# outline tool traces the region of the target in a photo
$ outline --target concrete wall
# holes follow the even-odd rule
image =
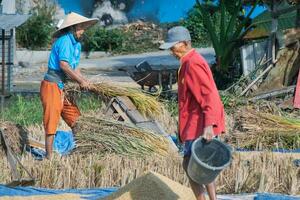
[[[2,12],[5,14],[15,14],[16,12],[15,0],[2,0],[2,4],[3,8]]]
[[[50,56],[50,51],[39,51],[21,50],[17,50],[15,56],[15,64],[17,64],[22,61],[23,62],[27,62],[31,64],[46,63],[48,62],[49,54]],[[106,56],[110,55],[109,54],[104,52],[93,52],[88,55],[88,58],[98,58]],[[87,56],[84,52],[82,53],[81,54],[81,59],[83,59],[87,58]]]

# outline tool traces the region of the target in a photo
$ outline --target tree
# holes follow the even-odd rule
[[[31,17],[21,26],[17,28],[16,34],[17,44],[23,47],[34,50],[39,49],[45,49],[50,45],[52,33],[54,32],[53,22],[53,18],[55,11],[55,4],[51,3],[46,0],[38,1],[35,7],[30,10]]]
[[[208,33],[214,49],[216,54],[217,64],[219,70],[223,72],[228,72],[228,66],[232,63],[234,56],[233,52],[241,45],[241,40],[246,33],[249,29],[251,23],[251,19],[250,17],[256,7],[261,1],[258,0],[249,2],[230,0],[197,0],[197,4],[199,7],[199,13],[202,17],[204,25]],[[215,22],[212,21],[213,16],[218,13],[220,13],[220,28],[219,32],[214,25]],[[251,9],[247,15],[243,12],[243,5],[247,5],[251,7]]]

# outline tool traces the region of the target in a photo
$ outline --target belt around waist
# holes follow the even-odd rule
[[[61,82],[65,82],[66,77],[64,73],[64,72],[48,69],[47,73],[45,74],[44,79],[45,80],[52,82],[61,83]]]

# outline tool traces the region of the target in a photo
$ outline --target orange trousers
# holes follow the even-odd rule
[[[45,131],[47,135],[52,135],[56,133],[57,127],[61,116],[65,122],[66,122],[68,126],[72,128],[80,115],[80,112],[76,104],[72,103],[69,102],[64,96],[63,90],[59,89],[58,84],[44,80],[43,80],[41,84],[40,91],[40,96],[43,108],[43,122]]]

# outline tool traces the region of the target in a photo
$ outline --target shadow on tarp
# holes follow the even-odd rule
[[[105,197],[111,194],[116,191],[117,191],[117,188],[108,188],[80,189],[64,189],[60,190],[54,189],[39,188],[35,187],[8,187],[4,185],[0,185],[0,198],[1,200],[1,196],[27,196],[44,195],[48,195],[69,194],[76,194],[80,195],[82,199],[94,200]]]

